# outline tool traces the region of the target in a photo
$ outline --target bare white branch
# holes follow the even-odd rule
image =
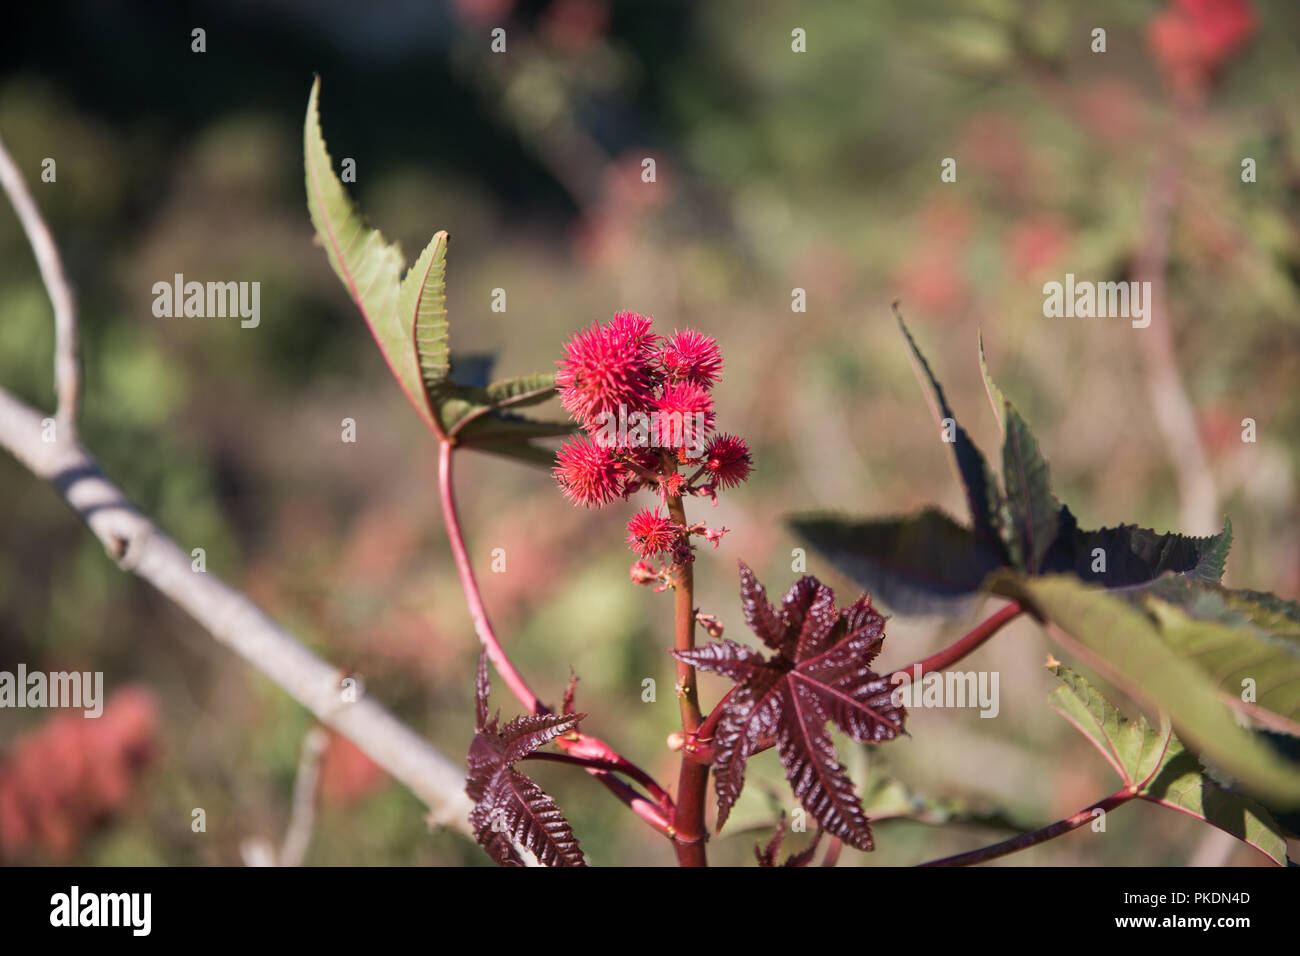
[[[75,425],[80,384],[74,302],[55,243],[6,148],[0,141],[0,182],[11,200],[31,244],[55,311],[56,341],[55,374],[59,410],[53,428],[46,428],[43,415],[0,388],[0,445],[37,476],[51,483],[93,532],[120,567],[144,579],[186,611],[213,636],[283,688],[325,724],[343,734],[430,807],[429,822],[472,835],[463,770],[363,692],[343,685],[344,675],[311,652],[247,598],[212,573],[193,569],[190,558],[158,527],[134,507],[101,470],[77,438]],[[297,847],[286,840],[285,855]]]
[[[54,310],[55,341],[54,376],[57,401],[57,419],[61,430],[75,437],[79,404],[81,380],[78,335],[75,300],[64,271],[60,254],[51,234],[18,169],[0,138],[0,183],[12,204],[30,243]]]
[[[278,684],[324,723],[347,737],[430,807],[430,821],[468,833],[469,800],[464,791],[464,771],[363,692],[354,701],[340,684],[346,675],[329,665],[269,618],[259,607],[211,572],[194,571],[190,557],[128,501],[75,439],[56,431],[54,441],[45,441],[41,414],[0,388],[0,445],[33,473],[54,485],[121,567],[146,580],[194,618],[220,642],[233,650]]]

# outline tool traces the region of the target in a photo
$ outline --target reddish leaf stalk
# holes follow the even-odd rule
[[[676,812],[674,816],[674,844],[680,866],[707,867],[705,813],[709,767],[692,759],[683,751],[680,769]],[[683,561],[674,573],[674,646],[678,651],[694,649],[695,613],[693,602],[693,567],[690,561]],[[683,738],[689,740],[697,733],[702,723],[702,716],[699,705],[695,669],[679,660],[676,664],[677,687],[682,723]],[[668,512],[676,524],[683,528],[688,527],[681,496],[670,496],[667,500]]]
[[[605,761],[595,758],[578,757],[562,753],[534,752],[524,759],[564,763],[583,767],[641,818],[659,832],[671,838],[673,833],[670,821],[673,812],[671,799],[651,780],[645,780],[658,792],[655,797],[661,801],[658,806],[623,781],[612,775],[616,771],[626,772],[627,768],[611,766]]]
[[[531,714],[546,714],[552,712],[537,696],[514,667],[494,631],[473,571],[461,528],[455,500],[452,464],[455,442],[443,439],[439,448],[439,489],[445,526],[470,614],[477,634],[495,668],[516,698]],[[619,754],[604,741],[581,733],[555,740],[562,749],[579,751],[576,760],[591,759],[603,761],[609,769],[587,769],[608,789],[659,831],[672,835],[663,814],[672,815],[672,798],[648,773]],[[624,773],[645,786],[659,803],[658,808],[622,781],[612,775],[611,771]]]
[[[1031,833],[1021,835],[984,848],[922,864],[923,867],[952,867],[973,865],[1013,853],[1044,842],[1074,830],[1092,821],[1096,810],[1107,812],[1135,798],[1137,794],[1129,787],[1124,787],[1106,798],[1070,816]]]
[[[894,672],[894,674],[905,675],[909,682],[931,672],[943,670],[951,666],[975,650],[1000,630],[1003,626],[1021,613],[1023,609],[1019,602],[1012,601],[987,618],[959,640],[936,653],[914,664]]]
[[[454,443],[445,440],[440,443],[439,458],[439,489],[446,530],[475,630],[495,668],[511,691],[530,713],[545,713],[546,709],[524,679],[514,668],[494,632],[476,580],[465,544],[456,507],[452,467]]]

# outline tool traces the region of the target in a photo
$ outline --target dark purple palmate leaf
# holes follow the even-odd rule
[[[476,682],[477,732],[467,755],[468,778],[465,789],[475,805],[469,816],[476,839],[500,866],[519,866],[526,863],[519,848],[529,851],[543,866],[586,866],[584,856],[567,820],[552,799],[525,775],[514,769],[514,764],[546,743],[576,727],[585,714],[531,715],[518,716],[499,729],[497,717],[488,718],[489,683],[485,655],[480,656]]]
[[[796,582],[785,597],[779,612],[768,603],[765,591],[748,567],[741,563],[742,604],[747,623],[775,654],[766,660],[756,651],[730,641],[709,644],[690,651],[675,652],[677,658],[696,667],[729,676],[737,685],[722,706],[713,742],[715,787],[718,799],[718,830],[723,826],[743,787],[746,761],[765,741],[774,739],[794,794],[827,832],[860,850],[872,849],[870,826],[843,767],[839,762],[827,725],[832,722],[857,743],[876,743],[895,738],[902,730],[906,711],[891,700],[891,683],[869,667],[883,644],[884,620],[865,596],[837,613],[833,591],[809,575]]]
[[[782,813],[773,836],[764,848],[755,843],[754,854],[760,867],[777,867],[780,850],[786,830],[786,816]],[[819,829],[810,845],[803,850],[790,855],[780,866],[785,867],[805,867],[811,862],[822,839],[823,831]]]

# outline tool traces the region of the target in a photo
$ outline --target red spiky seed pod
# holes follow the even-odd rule
[[[665,385],[655,404],[657,415],[653,438],[660,448],[698,448],[702,446],[714,424],[714,417],[712,397],[704,387],[688,382]]]
[[[564,358],[558,361],[559,368],[556,379],[563,407],[588,429],[603,425],[603,416],[617,414],[621,405],[629,410],[643,410],[651,403],[652,389],[649,358],[635,331],[636,325],[625,322],[620,327],[595,325],[574,334],[564,346]]]
[[[721,434],[713,439],[705,453],[707,471],[721,488],[735,487],[747,479],[752,470],[752,458],[747,444],[741,438],[728,434]]]
[[[660,363],[671,381],[685,381],[710,389],[721,377],[723,362],[721,352],[714,338],[693,329],[678,330],[666,341],[660,354]]]
[[[565,495],[571,502],[589,507],[597,507],[607,504],[622,494],[625,472],[612,449],[604,448],[585,436],[580,436],[559,448],[553,473]]]
[[[675,526],[667,516],[661,515],[657,508],[653,512],[644,508],[628,522],[628,544],[631,550],[646,558],[669,552],[675,548],[681,535],[680,529]]]

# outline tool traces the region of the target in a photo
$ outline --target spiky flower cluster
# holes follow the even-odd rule
[[[656,491],[662,506],[640,511],[628,524],[628,545],[644,559],[667,555],[671,563],[658,574],[641,560],[634,565],[633,580],[647,584],[666,579],[671,567],[692,559],[691,535],[703,536],[716,548],[726,529],[710,529],[701,524],[685,527],[663,511],[663,504],[689,495],[715,498],[719,489],[732,489],[747,479],[753,467],[748,444],[732,434],[714,434],[715,419],[711,389],[720,380],[724,361],[714,338],[693,329],[675,330],[671,336],[660,336],[651,331],[651,318],[624,311],[605,324],[597,323],[573,335],[565,345],[556,380],[563,405],[586,432],[560,448],[554,473],[562,491],[576,505],[599,507],[643,489]]]

